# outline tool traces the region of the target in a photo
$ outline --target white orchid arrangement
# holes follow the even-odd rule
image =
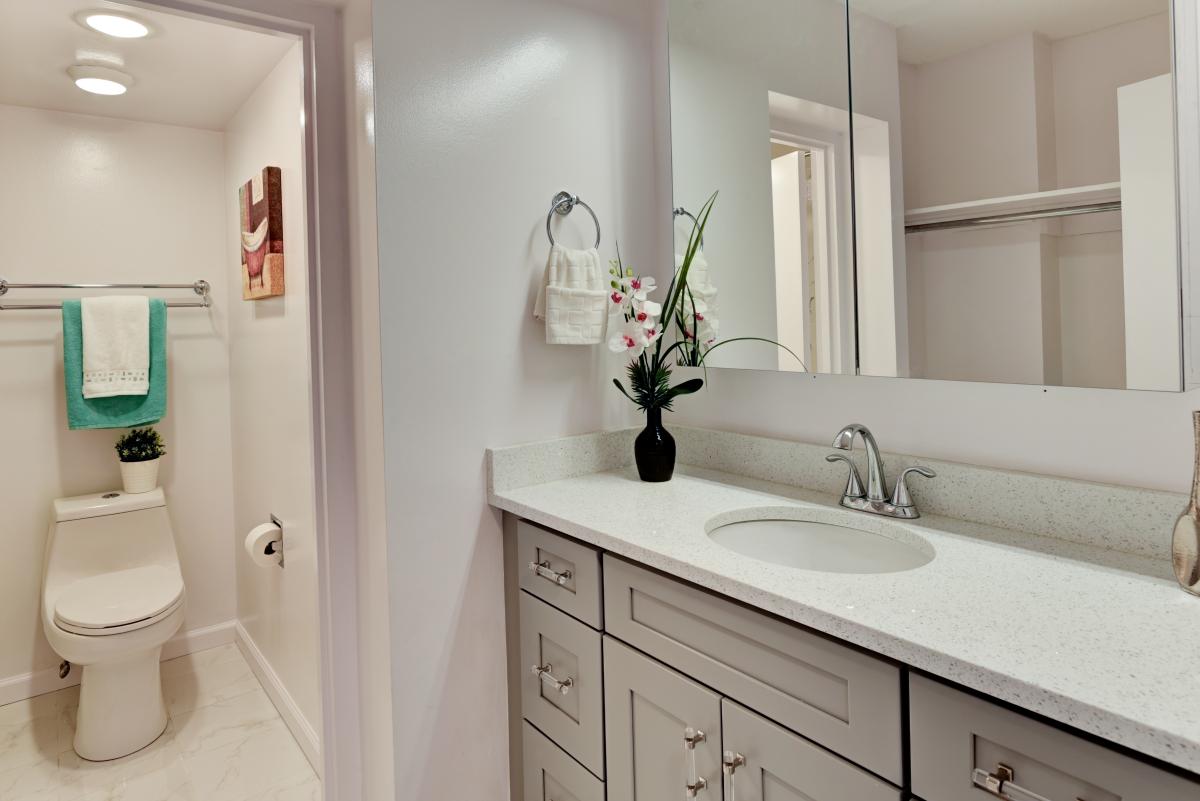
[[[740,337],[718,342],[718,320],[709,314],[709,308],[703,300],[694,296],[687,283],[688,274],[699,248],[710,213],[717,196],[715,192],[701,208],[680,265],[667,288],[663,304],[650,300],[649,295],[657,289],[654,277],[640,275],[622,262],[619,252],[610,269],[612,292],[609,299],[624,318],[624,324],[610,338],[608,345],[613,352],[624,354],[631,359],[627,367],[629,390],[617,379],[613,379],[617,389],[643,411],[654,409],[670,410],[676,397],[698,391],[703,385],[703,379],[694,378],[671,387],[670,359],[674,356],[679,365],[704,367],[705,358],[718,347],[737,341],[754,340],[768,342],[792,352],[779,343],[759,337]],[[674,320],[678,336],[674,342],[664,347],[663,320]]]

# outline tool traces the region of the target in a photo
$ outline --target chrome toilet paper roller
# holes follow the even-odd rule
[[[244,542],[245,549],[254,563],[260,566],[283,566],[283,527],[281,521],[271,514],[271,522],[259,525],[252,529],[247,535]]]

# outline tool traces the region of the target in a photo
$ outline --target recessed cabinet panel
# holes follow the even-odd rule
[[[517,521],[520,587],[596,629],[601,629],[602,623],[600,572],[600,555],[598,551],[545,530],[524,521]]]
[[[990,796],[975,787],[975,779],[985,781],[988,774],[1001,779],[1006,768],[1012,785],[1047,799],[1098,801],[1177,801],[1200,798],[1200,785],[931,679],[913,675],[910,680],[910,711],[912,778],[913,791],[927,801],[977,801]]]
[[[721,801],[720,737],[721,711],[717,694],[607,636],[604,640],[606,725],[609,801],[670,801],[687,798],[689,783],[699,801]],[[693,741],[689,748],[689,733]]]
[[[747,706],[764,712],[780,723],[863,766],[898,785],[902,779],[900,676],[898,667],[698,589],[607,555],[604,560],[606,630]]]
[[[597,776],[604,778],[602,673],[600,634],[527,593],[521,593],[520,608],[522,675],[522,715]]]
[[[604,784],[527,722],[523,722],[524,780],[524,801],[605,801]]]
[[[723,750],[743,759],[745,764],[737,764],[726,779],[725,798],[743,801],[889,801],[901,801],[901,791],[878,778],[737,704],[724,699],[722,703],[723,734]]]

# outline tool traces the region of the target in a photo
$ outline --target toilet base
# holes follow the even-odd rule
[[[165,731],[168,719],[163,697],[160,674],[161,646],[123,656],[119,660],[99,662],[83,666],[74,745],[75,752],[86,761],[107,761],[131,754],[150,744]]]

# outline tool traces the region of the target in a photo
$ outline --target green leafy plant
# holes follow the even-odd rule
[[[152,426],[142,429],[134,429],[121,436],[116,443],[115,447],[121,462],[142,462],[157,459],[166,453],[164,443],[160,434]]]

